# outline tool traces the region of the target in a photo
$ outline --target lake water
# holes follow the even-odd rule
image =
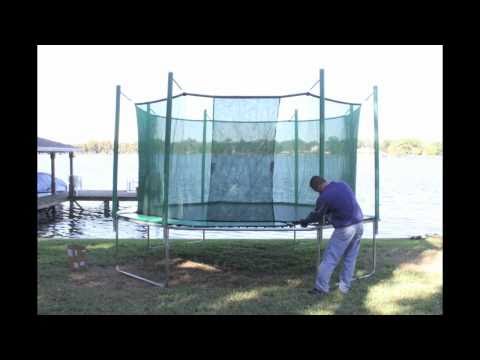
[[[381,156],[380,163],[380,212],[379,237],[407,237],[415,235],[442,234],[443,180],[442,169],[443,158],[439,156],[407,156],[403,157]],[[52,219],[41,215],[38,220],[38,236],[44,238],[60,237],[65,238],[114,238],[115,234],[112,227],[112,218],[104,213],[103,202],[81,202],[82,210],[75,206],[71,209],[67,201]],[[74,159],[74,174],[81,176],[83,190],[103,190],[112,188],[112,166],[113,162],[111,154],[77,154]],[[357,196],[364,214],[374,214],[374,171],[373,156],[369,154],[359,154],[357,161]],[[125,190],[130,182],[136,181],[138,170],[138,154],[119,154],[119,190]],[[206,231],[207,238],[291,238],[293,233],[273,232],[232,232]],[[130,223],[120,222],[120,237],[125,238],[142,238],[146,236],[145,227]],[[56,176],[68,183],[69,163],[68,155],[56,154]],[[45,154],[38,154],[37,171],[50,173],[50,157]],[[201,231],[171,231],[172,238],[202,238]],[[120,209],[136,208],[136,202],[120,202]],[[314,238],[314,232],[297,232],[297,238]],[[372,226],[368,223],[365,227],[365,236],[370,238]],[[161,229],[150,232],[153,237],[161,237]],[[332,231],[326,231],[327,238]]]

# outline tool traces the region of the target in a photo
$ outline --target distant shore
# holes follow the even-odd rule
[[[384,140],[380,146],[381,156],[390,155],[396,156],[413,155],[439,156],[443,154],[443,144],[440,142],[426,142],[416,139],[401,139],[397,140]],[[113,144],[109,141],[90,141],[86,143],[76,145],[80,153],[97,153],[109,154],[113,153]],[[181,144],[176,144],[184,149],[186,153],[201,153],[201,144],[195,140],[187,139]],[[359,140],[358,145],[358,153],[363,154],[374,153],[374,148],[371,141]],[[125,154],[138,152],[138,143],[119,143],[119,153]],[[291,146],[291,142],[281,142],[275,145],[286,149],[282,153],[293,153]],[[313,152],[308,149],[309,143],[300,142],[300,152]],[[308,148],[302,151],[302,146]],[[327,141],[327,152],[328,150],[328,139]]]

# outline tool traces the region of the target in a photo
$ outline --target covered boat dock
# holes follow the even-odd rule
[[[42,194],[37,194],[37,210],[53,208],[57,205],[67,201],[75,202],[80,201],[104,201],[106,212],[108,209],[109,201],[112,201],[112,190],[83,190],[75,191],[73,164],[74,153],[80,150],[71,145],[61,143],[37,137],[37,153],[46,153],[50,154],[51,166],[51,192]],[[69,166],[68,192],[57,192],[55,181],[55,158],[57,153],[68,153],[70,161]],[[136,192],[118,191],[118,201],[137,201],[137,196]]]

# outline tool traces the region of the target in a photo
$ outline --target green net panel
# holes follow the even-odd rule
[[[290,222],[305,216],[311,211],[318,194],[312,191],[309,185],[310,177],[319,174],[320,155],[319,148],[320,140],[319,97],[311,94],[280,97],[221,97],[181,94],[173,97],[172,104],[170,151],[168,217],[170,222],[196,223],[205,224],[212,223],[277,225]],[[166,113],[166,100],[136,104],[138,128],[139,164],[138,214],[161,217],[163,210]],[[325,104],[325,148],[324,159],[325,177],[329,180],[341,180],[347,182],[355,191],[357,140],[360,105],[340,102],[326,99]]]

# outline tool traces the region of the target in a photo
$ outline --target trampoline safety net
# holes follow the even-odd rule
[[[275,224],[289,222],[305,216],[311,211],[318,194],[312,191],[309,185],[310,177],[319,174],[321,157],[320,150],[320,98],[311,94],[282,97],[220,97],[180,94],[172,98],[171,134],[170,139],[166,139],[166,100],[136,104],[138,132],[139,166],[138,214],[162,217],[164,209],[164,176],[169,175],[168,204],[168,218],[187,222],[218,222]],[[324,176],[329,180],[341,180],[347,182],[355,192],[357,140],[360,105],[325,99],[324,152]],[[170,162],[167,175],[165,171],[165,146],[169,143]]]

